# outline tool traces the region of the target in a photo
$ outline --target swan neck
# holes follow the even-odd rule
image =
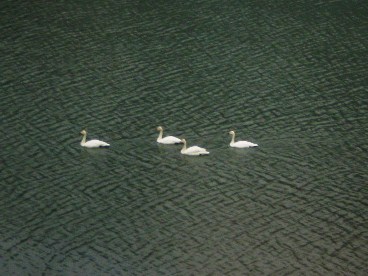
[[[236,133],[232,134],[231,144],[232,142],[232,144],[235,143],[235,134]]]
[[[161,129],[159,133],[158,139],[162,139],[163,135],[163,130]]]
[[[183,141],[183,146],[181,151],[185,151],[187,149],[186,145],[186,141]]]
[[[83,134],[82,141],[81,140],[81,145],[84,145],[86,142],[86,138],[87,134]]]

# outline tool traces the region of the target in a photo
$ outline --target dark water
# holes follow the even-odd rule
[[[368,175],[367,171],[368,99],[367,84],[368,6],[366,1],[223,1],[213,0],[191,1],[23,1],[3,0],[0,5],[0,92],[1,129],[0,238],[0,272],[4,275],[367,275],[368,251]],[[157,125],[164,125],[166,134],[187,138],[188,144],[206,147],[212,153],[205,157],[188,157],[180,154],[180,146],[161,146],[156,144]],[[87,126],[90,139],[97,138],[112,144],[111,149],[89,150],[81,147],[79,132]],[[238,150],[228,147],[230,129],[236,129],[238,138],[260,144],[258,148]]]

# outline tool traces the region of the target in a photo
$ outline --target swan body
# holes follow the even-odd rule
[[[184,139],[182,139],[183,147],[181,150],[181,153],[187,155],[197,156],[202,155],[208,155],[209,153],[205,148],[197,147],[199,146],[194,146],[187,148],[186,145],[186,140]]]
[[[181,139],[178,138],[173,136],[167,136],[163,138],[163,129],[160,125],[158,128],[157,126],[157,131],[159,131],[160,132],[158,138],[157,137],[157,142],[163,144],[178,144],[182,143]]]
[[[106,147],[110,147],[110,144],[107,143],[99,140],[92,140],[86,141],[87,133],[87,131],[85,130],[83,130],[79,133],[83,135],[83,137],[81,143],[80,143],[82,147],[91,148],[97,148]]]
[[[244,148],[255,147],[259,145],[246,141],[239,141],[235,142],[235,133],[234,131],[230,131],[229,134],[232,135],[232,141],[231,139],[230,145],[231,147],[240,148]]]

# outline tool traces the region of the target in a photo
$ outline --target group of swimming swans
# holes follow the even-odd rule
[[[163,129],[160,125],[158,128],[157,126],[157,131],[159,131],[159,137],[157,138],[157,142],[163,144],[183,144],[183,147],[181,151],[182,154],[191,155],[206,155],[210,153],[204,148],[198,147],[199,146],[194,146],[187,148],[187,144],[185,139],[180,139],[176,137],[172,136],[167,136],[163,138]]]
[[[156,130],[159,131],[159,135],[157,139],[158,143],[167,145],[172,144],[184,144],[181,150],[181,154],[187,155],[198,156],[203,155],[207,155],[210,153],[206,149],[196,146],[192,146],[187,148],[187,144],[185,139],[180,139],[173,136],[169,136],[163,137],[163,129],[160,125]],[[99,140],[92,140],[86,141],[87,134],[87,130],[82,130],[80,134],[84,135],[81,142],[81,146],[89,148],[97,148],[110,147],[110,144]],[[240,148],[244,148],[255,147],[259,145],[246,141],[239,141],[235,142],[235,132],[233,131],[228,132],[232,137],[230,144],[230,147]]]

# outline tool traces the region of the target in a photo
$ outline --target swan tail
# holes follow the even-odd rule
[[[102,145],[98,147],[102,148],[109,148],[110,146],[108,143],[107,145]]]

